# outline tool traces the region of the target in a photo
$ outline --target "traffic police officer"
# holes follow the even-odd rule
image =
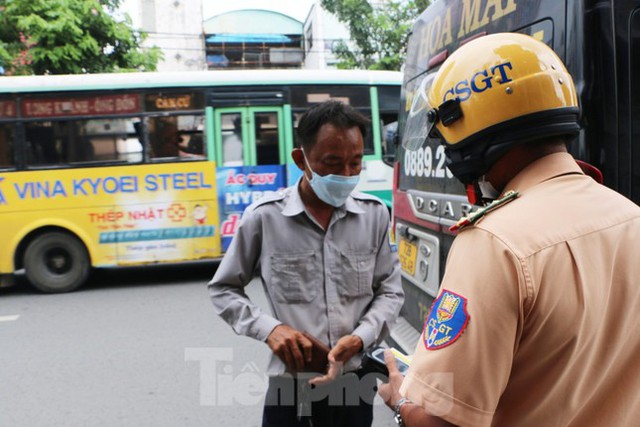
[[[470,199],[496,200],[456,226],[459,231],[449,254],[441,289],[427,318],[407,376],[403,380],[389,356],[390,382],[379,390],[401,424],[439,426],[636,426],[640,417],[640,365],[636,361],[640,346],[640,287],[637,282],[640,275],[640,207],[584,174],[565,146],[579,131],[579,111],[574,83],[562,63],[548,46],[520,33],[483,36],[461,47],[445,61],[428,89],[430,134],[444,143],[450,171],[467,186]]]

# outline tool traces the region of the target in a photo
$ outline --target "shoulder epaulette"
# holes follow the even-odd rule
[[[462,218],[454,225],[449,228],[450,231],[457,231],[467,226],[471,225],[475,223],[490,212],[504,205],[517,198],[520,194],[516,191],[512,190],[506,193],[502,198],[495,200],[488,205]]]

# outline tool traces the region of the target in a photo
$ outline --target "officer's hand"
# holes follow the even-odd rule
[[[329,367],[327,373],[323,376],[317,377],[310,380],[309,383],[313,385],[322,385],[332,382],[341,372],[343,365],[363,349],[363,343],[360,337],[353,335],[347,335],[338,340],[335,347],[328,354]]]
[[[299,331],[287,325],[281,324],[274,328],[267,338],[266,342],[272,352],[278,356],[286,365],[290,372],[297,372],[302,370],[306,361],[307,363],[311,361],[312,353],[312,343]]]
[[[391,351],[388,349],[384,351],[385,362],[389,372],[389,382],[380,385],[378,391],[379,394],[387,405],[393,410],[395,410],[395,406],[401,397],[399,390],[404,378],[398,369],[395,362],[395,357]]]

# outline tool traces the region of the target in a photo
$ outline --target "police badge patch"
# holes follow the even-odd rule
[[[434,350],[442,348],[452,344],[462,335],[469,321],[469,316],[467,312],[467,299],[462,296],[444,289],[440,296],[435,300],[425,323],[422,337],[426,349],[430,350]]]

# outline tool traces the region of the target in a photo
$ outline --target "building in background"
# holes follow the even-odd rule
[[[335,48],[340,42],[349,43],[350,39],[349,29],[333,15],[322,8],[320,0],[316,0],[312,5],[308,15],[304,23],[305,55],[304,68],[313,69],[320,69],[335,68],[338,60],[334,54]]]
[[[295,68],[318,69],[335,68],[337,61],[333,51],[340,41],[349,42],[349,31],[336,17],[322,8],[320,0],[313,0],[304,23],[282,13],[268,10],[242,9],[221,13],[206,19],[203,15],[203,0],[124,0],[120,9],[130,15],[135,28],[139,28],[149,35],[143,46],[158,46],[165,56],[158,64],[158,71],[181,71],[213,69],[266,68]]]
[[[162,51],[165,58],[158,63],[158,71],[179,71],[202,70],[206,68],[205,58],[204,39],[202,29],[203,16],[202,7],[202,0],[127,0],[125,11],[131,16],[134,26],[141,29],[149,35],[143,46],[158,46]]]
[[[303,23],[288,16],[274,11],[253,9],[247,9],[227,12],[212,17],[203,22],[203,28],[205,40],[207,67],[211,69],[268,68],[301,68],[304,61]]]

